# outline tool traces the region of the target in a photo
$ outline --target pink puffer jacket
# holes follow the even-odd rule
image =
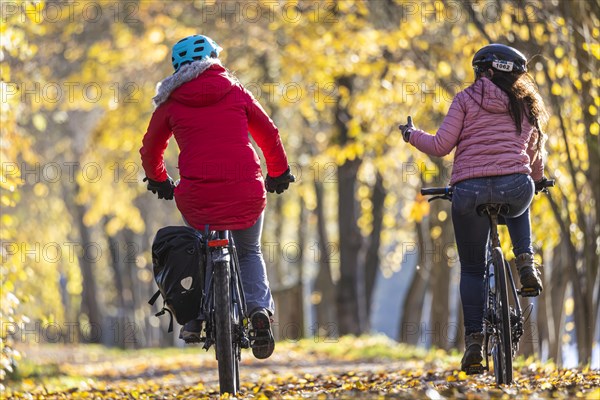
[[[503,91],[487,78],[481,78],[466,89],[456,95],[445,118],[436,134],[432,135],[418,129],[411,132],[410,143],[426,154],[440,157],[448,154],[456,147],[450,185],[468,179],[490,176],[507,175],[517,173],[530,174],[535,182],[543,177],[544,168],[542,157],[535,152],[538,135],[537,129],[532,126],[524,114],[521,135],[517,130],[508,110],[509,98]]]

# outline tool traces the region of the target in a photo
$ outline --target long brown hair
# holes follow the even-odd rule
[[[527,118],[530,124],[536,128],[538,132],[536,147],[538,155],[542,152],[545,141],[547,137],[542,128],[548,121],[548,113],[533,77],[527,72],[518,74],[494,70],[489,79],[505,93],[506,93],[509,99],[509,103],[508,110],[515,124],[518,134],[521,134],[523,118]]]

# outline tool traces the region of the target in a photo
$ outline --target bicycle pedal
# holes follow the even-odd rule
[[[204,339],[199,332],[195,332],[183,331],[183,329],[180,333],[179,338],[183,340],[186,344],[192,344],[201,342]]]
[[[250,348],[250,339],[246,337],[242,337],[240,341],[240,347],[246,349]]]
[[[522,288],[519,292],[519,294],[523,297],[534,297],[538,296],[541,292],[539,289],[535,288]]]
[[[484,370],[484,368],[482,364],[474,364],[467,366],[465,369],[465,373],[468,375],[473,375],[482,374]]]

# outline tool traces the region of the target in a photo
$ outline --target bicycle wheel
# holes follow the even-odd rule
[[[237,360],[237,356],[234,352],[233,343],[232,320],[232,305],[230,293],[230,282],[231,276],[228,262],[217,262],[214,266],[214,286],[215,318],[216,338],[215,342],[219,376],[220,393],[236,394],[238,385],[236,381],[237,375],[236,366]]]
[[[508,384],[512,383],[513,376],[512,363],[512,345],[510,315],[510,306],[508,300],[508,290],[506,278],[506,274],[503,254],[500,248],[493,248],[492,255],[495,266],[494,270],[496,279],[496,325],[497,339],[493,349],[494,359],[494,369],[497,384]]]
[[[242,319],[240,315],[239,298],[239,293],[237,289],[237,277],[235,276],[235,272],[231,271],[230,280],[231,278],[231,299],[232,299],[230,311],[231,311],[231,321],[233,329],[232,342],[233,359],[236,390],[240,390],[239,363],[241,355],[240,337],[242,326]]]

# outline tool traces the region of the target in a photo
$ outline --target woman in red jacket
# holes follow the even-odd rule
[[[221,49],[210,37],[194,35],[181,40],[173,47],[172,61],[175,72],[159,84],[157,94],[153,99],[155,107],[140,153],[148,182],[148,190],[167,200],[174,199],[187,224],[202,231],[208,224],[211,230],[231,230],[238,252],[245,295],[253,329],[258,338],[252,351],[257,358],[268,358],[274,350],[274,343],[270,322],[274,307],[260,246],[260,242],[267,191],[281,193],[295,180],[290,171],[285,151],[276,126],[253,96],[221,64],[218,58]],[[167,173],[163,156],[172,134],[180,148],[179,161],[180,182],[176,187]],[[201,321],[193,321],[183,326],[180,337],[189,342],[198,341],[201,328]],[[259,159],[249,139],[248,131],[263,152],[268,170],[267,179],[263,180]]]

